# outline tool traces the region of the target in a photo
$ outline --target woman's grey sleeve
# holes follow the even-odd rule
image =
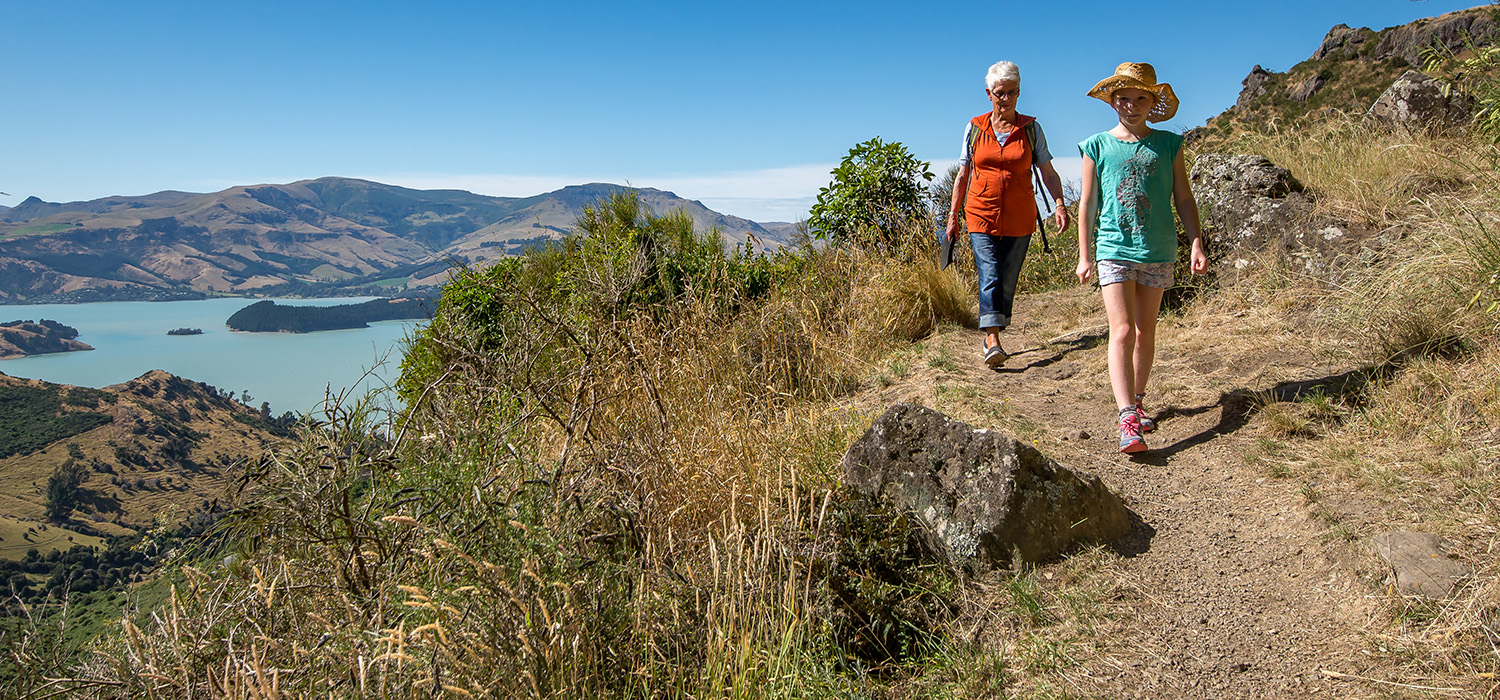
[[[1034,160],[1037,165],[1043,165],[1054,159],[1048,147],[1044,131],[1040,123],[1036,121],[1036,142],[1033,146],[1034,156]]]

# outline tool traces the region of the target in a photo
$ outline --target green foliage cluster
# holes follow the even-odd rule
[[[64,410],[64,387],[57,385],[34,386],[15,384],[0,387],[0,458],[18,454],[28,454],[57,441],[65,439],[111,422],[113,418],[109,414],[94,412]]]
[[[934,178],[927,163],[917,159],[899,142],[886,143],[877,137],[853,147],[831,174],[833,179],[827,187],[821,188],[808,220],[809,230],[819,239],[865,246],[876,246],[883,250],[895,250],[903,245],[902,236],[913,229],[926,230],[931,219],[926,184]]]
[[[426,318],[430,312],[431,301],[423,297],[396,299],[377,299],[358,304],[346,304],[324,307],[279,305],[271,300],[256,302],[232,314],[225,324],[233,330],[256,332],[302,332],[367,327],[368,323],[377,321]]]
[[[537,343],[527,370],[514,378],[529,381],[539,374],[564,373],[569,359],[610,350],[583,341],[586,337],[638,317],[661,320],[684,307],[696,307],[707,313],[731,314],[765,295],[804,268],[805,260],[793,251],[766,255],[741,246],[728,251],[716,231],[698,234],[686,213],[654,214],[635,194],[621,192],[586,208],[578,223],[579,234],[523,256],[505,259],[483,270],[463,269],[446,287],[432,323],[420,331],[403,359],[397,388],[404,401],[414,406],[424,390],[456,360],[442,338],[456,331],[471,337],[477,349],[490,352],[522,342]]]
[[[70,667],[79,656],[98,649],[102,638],[119,628],[123,610],[155,593],[151,580],[164,560],[183,549],[195,549],[216,538],[212,530],[221,513],[202,511],[185,521],[144,534],[109,538],[105,547],[77,545],[67,550],[54,550],[44,555],[32,548],[19,560],[0,560],[0,590],[6,595],[0,602],[0,687],[13,688],[45,684],[47,674]],[[132,590],[130,601],[124,595]]]
[[[915,660],[929,651],[942,639],[942,627],[957,613],[953,595],[957,582],[920,538],[922,526],[913,514],[895,511],[888,503],[845,490],[831,516],[837,541],[837,556],[827,578],[832,601],[832,634],[840,647],[869,667],[880,667]]]
[[[21,613],[20,605],[39,605],[51,600],[61,602],[70,593],[82,594],[112,587],[135,580],[153,566],[153,560],[148,554],[133,547],[140,541],[138,537],[112,539],[109,547],[102,551],[94,547],[78,545],[66,551],[56,550],[42,556],[36,549],[29,550],[24,558],[17,560],[0,560],[0,581],[6,581],[7,600],[0,602],[0,618]]]

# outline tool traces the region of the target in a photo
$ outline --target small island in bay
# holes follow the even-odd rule
[[[190,328],[184,327],[182,328],[178,328],[168,331],[166,334],[170,336],[180,336],[199,335],[203,334],[203,330],[198,328]]]
[[[94,350],[91,346],[76,340],[80,333],[75,329],[52,320],[42,319],[37,322],[26,320],[18,320],[0,325],[0,359],[9,359],[41,354],[75,351]]]
[[[255,332],[290,332],[299,333],[326,330],[365,328],[370,322],[403,319],[428,319],[437,302],[425,296],[378,299],[356,304],[345,304],[325,307],[280,305],[271,300],[261,301],[246,307],[229,317],[225,324],[232,330]]]

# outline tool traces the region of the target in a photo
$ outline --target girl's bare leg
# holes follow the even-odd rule
[[[1134,396],[1136,383],[1137,314],[1139,309],[1138,290],[1150,290],[1128,280],[1106,285],[1101,288],[1109,325],[1108,367],[1113,394],[1119,409],[1134,405]],[[1153,341],[1155,324],[1153,315],[1152,321]],[[1156,304],[1161,300],[1159,292],[1156,296]]]
[[[1135,334],[1134,339],[1133,368],[1131,387],[1131,403],[1134,403],[1134,395],[1145,393],[1154,361],[1155,337],[1160,306],[1165,290],[1126,282],[1135,287],[1134,294],[1133,317]]]

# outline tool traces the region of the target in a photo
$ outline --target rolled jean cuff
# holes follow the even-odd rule
[[[981,329],[993,327],[999,327],[1002,331],[1008,326],[1010,320],[1008,316],[997,313],[980,314],[978,325]]]

